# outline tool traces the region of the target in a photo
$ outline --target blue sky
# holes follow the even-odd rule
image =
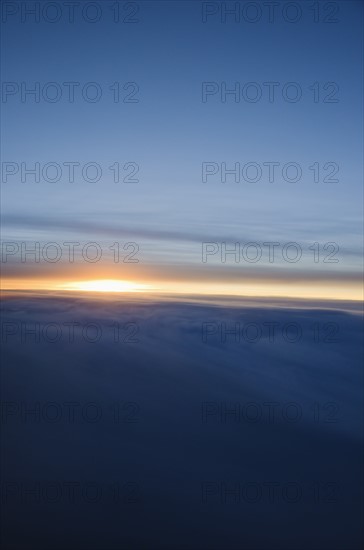
[[[30,97],[23,104],[18,93],[3,100],[3,162],[35,164],[74,162],[100,164],[103,174],[97,183],[82,181],[78,171],[74,183],[68,183],[65,170],[59,182],[33,182],[31,175],[21,184],[19,173],[2,182],[3,239],[7,241],[72,240],[138,242],[143,252],[140,261],[162,272],[167,276],[182,265],[186,278],[201,270],[201,242],[295,241],[307,247],[314,243],[338,242],[341,261],[330,272],[359,277],[362,227],[362,38],[362,3],[349,1],[339,2],[338,23],[314,22],[308,2],[301,1],[302,17],[297,23],[288,23],[282,16],[280,3],[274,22],[269,23],[266,11],[258,23],[235,22],[232,16],[223,24],[218,13],[202,21],[203,2],[155,2],[139,1],[138,23],[113,23],[109,2],[102,3],[102,20],[91,25],[76,14],[74,24],[67,22],[64,10],[58,23],[20,21],[20,15],[9,16],[3,27],[3,82],[25,83],[30,87],[56,81],[63,91],[59,102],[35,101]],[[236,164],[278,162],[282,166],[291,161],[301,165],[302,179],[291,184],[280,177],[270,184],[265,175],[260,182],[221,183],[219,174],[202,183],[202,162]],[[224,104],[219,93],[201,102],[202,82],[226,83],[227,88],[255,81],[263,91],[262,99],[255,103],[235,102],[231,95]],[[69,103],[63,83],[72,81],[81,83],[97,82],[103,92],[100,101],[92,104],[83,100],[77,87],[74,103]],[[138,183],[114,183],[109,167],[115,162],[139,164]],[[109,86],[117,81],[138,83],[137,103],[115,103]],[[339,166],[338,183],[314,182],[311,167],[316,161],[321,168],[330,161]],[[298,265],[281,265],[287,273],[318,271],[326,278],[324,267],[303,259]],[[302,99],[295,103],[284,101],[281,91],[286,82],[296,82],[302,90]],[[264,82],[278,82],[275,102],[269,102]],[[309,87],[318,81],[321,97],[317,104]],[[12,272],[24,277],[31,266],[19,264]],[[321,100],[334,89],[338,102],[328,103]],[[272,265],[258,264],[268,279]],[[327,82],[335,82],[334,88],[322,89]],[[224,273],[237,268],[229,264]]]

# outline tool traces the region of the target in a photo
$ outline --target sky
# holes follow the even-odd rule
[[[5,439],[1,490],[4,548],[116,550],[123,548],[288,550],[362,548],[361,450],[362,432],[362,352],[363,118],[363,2],[350,0],[221,2],[138,0],[2,2],[1,127],[1,264],[3,296],[1,318],[1,433]],[[101,490],[101,500],[84,498],[90,486]],[[252,486],[262,493],[258,500],[243,498]],[[292,485],[301,492],[297,501],[286,498]],[[69,488],[77,485],[76,498],[69,499]],[[96,409],[100,416],[90,419],[86,413]],[[250,418],[247,411],[261,411],[261,416]],[[287,411],[301,413],[292,420]]]
[[[312,10],[312,2],[279,3],[270,19],[268,8],[254,1],[248,11],[244,2],[237,3],[240,13],[224,15],[223,3],[184,1],[158,2],[145,1],[120,5],[119,22],[111,2],[96,3],[84,12],[85,1],[75,8],[73,23],[64,2],[56,2],[57,11],[39,11],[39,22],[23,10],[36,2],[10,2],[3,8],[2,119],[2,266],[5,288],[46,288],[97,279],[128,280],[153,291],[355,299],[362,295],[362,91],[363,34],[361,1],[334,2],[333,14],[322,2],[319,14]],[[22,247],[35,248],[39,242],[39,261],[30,254],[22,256]],[[39,178],[25,172],[39,162]],[[71,263],[68,242],[78,243]],[[264,243],[276,243],[273,259]],[[39,87],[39,97],[24,92]],[[120,249],[119,261],[115,261],[115,248]],[[224,177],[223,170],[239,170]]]

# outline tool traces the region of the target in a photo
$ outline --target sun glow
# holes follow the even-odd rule
[[[64,293],[63,292],[96,293],[100,295],[138,293],[146,297],[181,295],[208,296],[214,297],[219,296],[269,298],[339,300],[348,300],[363,301],[363,290],[362,283],[342,282],[319,281],[315,284],[303,284],[299,282],[289,284],[275,280],[245,280],[239,284],[228,281],[216,281],[212,282],[169,280],[148,280],[136,281],[113,279],[76,280],[70,281],[50,279],[1,279],[1,290],[18,292],[23,291]]]
[[[103,280],[83,281],[70,283],[60,286],[60,289],[65,290],[70,290],[90,292],[104,292],[108,293],[111,292],[115,293],[132,292],[139,292],[148,289],[148,286],[128,281],[108,279]]]

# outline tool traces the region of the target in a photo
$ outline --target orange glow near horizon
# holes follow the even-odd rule
[[[341,300],[348,300],[359,301],[363,300],[363,290],[361,285],[357,284],[336,283],[328,281],[316,282],[309,284],[305,284],[297,282],[257,280],[244,282],[240,284],[228,282],[170,281],[136,282],[116,279],[105,279],[74,281],[60,281],[40,279],[3,279],[1,287],[5,291],[40,291],[71,292],[107,294],[141,293],[150,297],[166,294],[173,295],[194,295],[203,297],[210,296],[231,296],[257,298],[269,298]]]
[[[86,281],[68,283],[58,286],[59,290],[64,290],[88,292],[110,292],[115,293],[148,291],[148,285],[145,285],[128,281],[109,279],[104,279],[100,280]]]

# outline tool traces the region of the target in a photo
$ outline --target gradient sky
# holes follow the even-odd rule
[[[285,284],[294,281],[314,289],[332,285],[337,296],[355,285],[355,298],[360,295],[362,240],[362,112],[363,4],[356,1],[338,2],[338,23],[314,23],[311,2],[301,1],[302,19],[290,24],[280,15],[284,2],[280,2],[274,22],[269,23],[266,11],[258,23],[236,22],[232,17],[222,24],[219,13],[202,22],[203,2],[151,2],[139,1],[138,23],[113,23],[110,2],[102,2],[102,20],[93,24],[83,21],[77,11],[74,24],[67,23],[65,12],[58,23],[21,21],[18,13],[3,23],[2,82],[26,82],[29,87],[50,82],[98,82],[104,94],[98,103],[86,103],[77,91],[74,103],[68,103],[65,87],[59,103],[36,102],[30,97],[22,104],[19,94],[2,99],[2,162],[28,163],[97,162],[103,169],[103,177],[96,183],[85,182],[78,176],[73,184],[62,178],[58,183],[21,181],[19,174],[2,181],[2,241],[50,242],[98,242],[104,248],[103,261],[91,266],[78,258],[75,264],[20,262],[19,257],[2,264],[5,279],[57,278],[65,281],[108,277],[160,282],[159,287],[178,280],[187,284],[211,282],[243,288],[246,281],[276,282],[284,295]],[[314,243],[336,242],[340,247],[337,264],[314,263],[309,252],[296,264],[278,261],[271,264],[265,259],[255,264],[222,262],[218,253],[204,264],[201,255],[202,241],[234,243],[277,241],[283,244],[295,240],[305,250]],[[270,162],[298,162],[304,171],[300,183],[289,183],[279,177],[271,184],[265,175],[258,183],[234,182],[231,177],[224,185],[217,176],[202,183],[201,163]],[[277,100],[269,103],[266,88],[258,103],[236,102],[230,97],[223,104],[218,93],[202,103],[201,90],[203,82],[223,82],[231,89],[235,83],[279,81]],[[113,264],[108,248],[114,241],[139,243],[138,264]],[[114,183],[109,166],[118,161],[139,163],[139,183]],[[138,103],[115,103],[109,87],[116,81],[138,83]],[[315,162],[339,164],[338,183],[313,182],[313,173],[307,168]],[[337,103],[314,102],[311,84],[333,82],[338,84]],[[302,87],[303,96],[297,104],[284,101],[280,91],[283,84],[294,81]]]

